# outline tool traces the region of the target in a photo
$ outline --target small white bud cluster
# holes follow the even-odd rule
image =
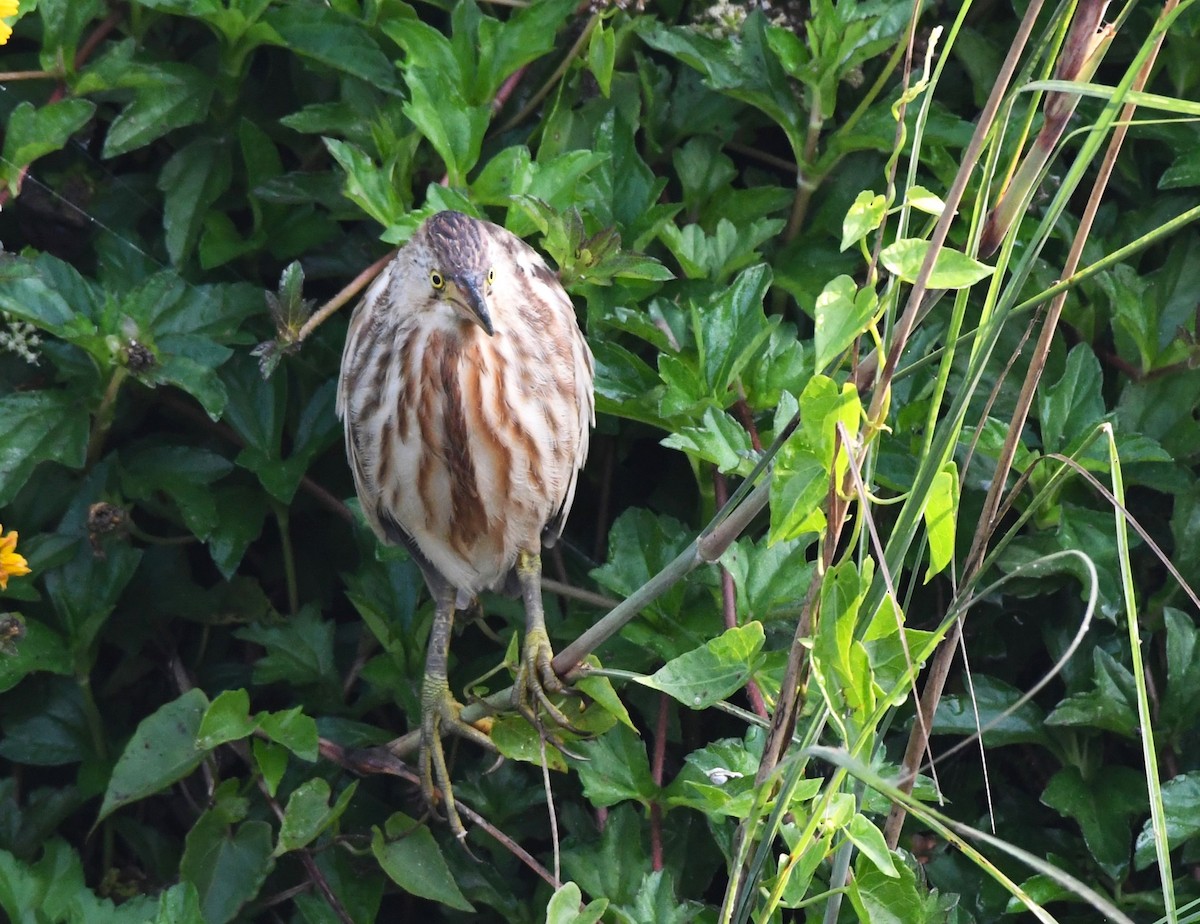
[[[39,362],[39,349],[42,340],[37,328],[32,324],[14,317],[9,313],[0,311],[0,319],[5,327],[0,332],[0,349],[16,354],[30,364],[35,365]]]

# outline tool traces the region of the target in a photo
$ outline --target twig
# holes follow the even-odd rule
[[[365,750],[346,748],[322,737],[319,741],[319,752],[322,757],[359,775],[385,774],[398,777],[419,786],[419,777],[400,759],[381,748]],[[455,799],[459,812],[488,834],[510,853],[553,888],[558,888],[554,877],[531,855],[518,844],[459,799]]]
[[[496,130],[501,134],[517,126],[536,109],[566,72],[572,63],[589,41],[592,32],[600,20],[600,14],[593,14],[562,62],[546,82],[516,114]]]
[[[324,305],[310,316],[302,326],[296,336],[295,343],[301,343],[321,324],[353,298],[379,274],[395,255],[399,248],[395,248],[363,271]]]

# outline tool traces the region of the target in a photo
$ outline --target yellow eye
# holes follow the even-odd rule
[[[444,289],[445,285],[445,278],[436,270],[432,270],[430,273],[430,282],[434,289],[439,290]]]
[[[489,268],[486,279],[488,285],[490,285],[494,282],[495,274],[494,269]]]

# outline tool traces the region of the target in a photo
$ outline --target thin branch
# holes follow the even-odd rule
[[[395,248],[365,269],[331,299],[309,317],[296,335],[295,343],[301,343],[319,326],[354,297],[378,275],[397,253],[400,248]]]

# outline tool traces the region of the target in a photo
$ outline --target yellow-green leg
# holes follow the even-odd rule
[[[521,665],[518,670],[513,696],[514,706],[535,725],[539,725],[538,708],[545,710],[556,723],[568,729],[572,728],[568,718],[550,701],[548,693],[560,694],[568,690],[551,666],[554,655],[546,630],[540,583],[541,571],[540,553],[523,551],[518,556],[516,567],[526,613],[526,624]]]
[[[427,803],[435,814],[439,789],[445,806],[447,820],[455,836],[461,839],[466,837],[466,832],[458,813],[451,785],[441,737],[446,733],[456,734],[490,750],[495,750],[489,737],[460,718],[462,706],[450,692],[447,673],[449,644],[454,618],[456,591],[442,581],[435,587],[430,581],[435,599],[435,613],[429,641],[422,691],[422,712],[420,754],[420,774],[422,791]]]

